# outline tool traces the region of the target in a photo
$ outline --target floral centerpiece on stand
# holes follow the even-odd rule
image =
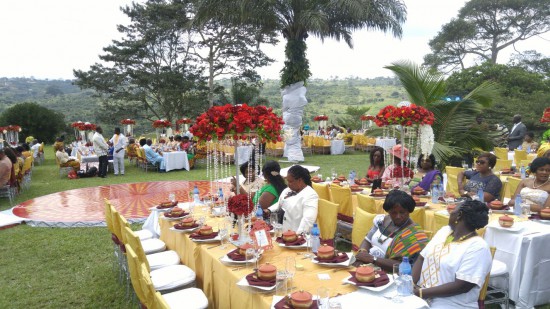
[[[319,122],[319,127],[323,129],[327,127],[328,116],[326,115],[318,115],[313,118],[313,120]]]
[[[135,126],[136,122],[135,120],[129,119],[124,119],[120,121],[120,124],[124,125],[124,135],[127,136],[133,136],[133,127]]]
[[[360,119],[362,123],[362,130],[365,130],[372,126],[372,122],[375,120],[375,116],[371,115],[362,115],[361,114]]]
[[[176,121],[177,129],[180,129],[181,133],[184,133],[188,131],[189,130],[189,126],[192,122],[193,121],[189,118],[183,117],[185,118],[179,119]]]
[[[92,123],[88,122],[76,121],[78,122],[74,122],[70,125],[75,129],[75,136],[76,140],[81,141],[87,142],[91,141],[91,133],[96,130],[96,125]],[[78,129],[78,133],[76,132]]]
[[[1,131],[5,131],[6,137],[6,141],[12,146],[17,146],[19,141],[19,133],[22,130],[20,126],[16,125],[9,125],[6,127]]]
[[[433,130],[431,126],[434,122],[434,114],[425,108],[409,102],[402,102],[395,106],[389,105],[380,110],[373,121],[380,127],[391,127],[392,133],[389,129],[384,132],[384,136],[392,136],[400,139],[403,146],[399,148],[401,158],[405,158],[409,155],[405,149],[407,144],[410,145],[414,157],[419,156],[421,152],[425,156],[431,154],[434,144],[434,137]],[[403,161],[410,161],[402,159],[400,168],[397,168],[394,178],[400,178],[400,187],[403,188],[405,183],[403,175],[404,165]],[[389,157],[385,162],[394,162]]]
[[[152,124],[153,128],[155,128],[156,134],[156,139],[157,141],[160,140],[161,134],[163,134],[168,127],[169,129],[172,125],[170,121],[162,119],[158,120],[155,120]]]

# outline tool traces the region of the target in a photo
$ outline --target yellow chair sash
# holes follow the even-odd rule
[[[465,170],[464,168],[447,166],[445,170],[447,175],[447,181],[446,192],[450,192],[456,196],[460,196],[460,194],[458,191],[458,184],[457,177],[459,172]]]
[[[360,194],[356,194],[357,200],[358,203],[357,206],[363,210],[372,214],[376,214],[377,213],[376,208],[376,200],[372,197],[368,195]]]
[[[360,246],[363,240],[374,224],[373,221],[376,215],[377,214],[372,214],[365,211],[359,208],[358,208],[355,215],[354,222],[352,230],[352,244],[358,247]]]
[[[325,199],[319,198],[318,203],[318,211],[317,220],[319,225],[320,231],[320,235],[322,239],[333,239],[336,231],[337,226],[338,204],[333,203]]]
[[[329,185],[325,184],[316,183],[312,183],[312,188],[315,190],[319,197],[319,199],[331,200],[330,195]]]
[[[339,205],[339,209],[338,213],[351,217],[353,216],[353,209],[351,189],[348,187],[330,186],[331,197],[331,201]]]

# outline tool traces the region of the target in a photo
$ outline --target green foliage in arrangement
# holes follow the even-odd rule
[[[300,40],[288,39],[285,48],[285,60],[283,69],[281,71],[281,89],[287,86],[301,81],[305,83],[311,75],[311,72],[309,68],[309,62],[306,56],[307,45],[306,45],[305,41]]]
[[[65,129],[64,115],[60,113],[34,103],[27,102],[14,105],[3,111],[0,117],[0,126],[15,125],[19,125],[23,130],[19,133],[21,142],[26,137],[31,135],[41,141],[48,142],[53,142],[56,136]]]

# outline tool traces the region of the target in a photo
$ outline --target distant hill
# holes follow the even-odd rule
[[[307,97],[309,102],[305,111],[305,123],[316,115],[323,114],[332,115],[331,119],[337,119],[338,115],[344,115],[347,106],[359,107],[364,106],[371,106],[371,113],[375,113],[382,107],[388,104],[394,104],[404,100],[406,94],[396,78],[379,77],[372,79],[351,78],[326,80],[318,79],[309,80],[307,86],[308,90]],[[64,113],[68,122],[80,120],[95,122],[95,114],[99,105],[99,99],[93,97],[93,90],[82,90],[72,84],[72,80],[42,80],[31,78],[10,78],[0,77],[0,112],[16,103],[25,102],[34,102],[51,109]],[[267,98],[271,104],[276,110],[280,110],[282,101],[280,91],[279,80],[265,80],[261,96]],[[230,85],[230,80],[220,80],[219,83],[228,89]]]

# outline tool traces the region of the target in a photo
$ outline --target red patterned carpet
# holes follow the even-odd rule
[[[211,190],[211,181],[163,181],[159,182],[130,183],[78,189],[60,192],[39,197],[20,204],[13,209],[13,214],[20,217],[34,221],[48,223],[58,222],[68,224],[76,222],[104,222],[104,199],[108,199],[127,219],[139,219],[147,217],[150,213],[149,208],[168,200],[169,193],[175,193],[178,201],[188,201],[190,193],[197,184],[202,196]],[[229,192],[225,188],[224,193]]]

